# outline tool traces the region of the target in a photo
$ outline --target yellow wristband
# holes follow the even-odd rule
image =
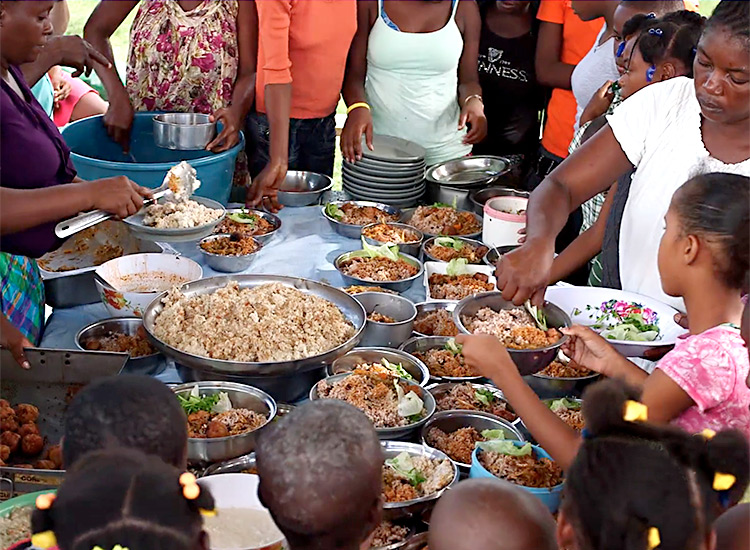
[[[348,107],[347,111],[347,115],[357,108],[363,107],[367,109],[367,110],[371,110],[371,107],[365,102],[357,102],[359,103],[355,103]]]

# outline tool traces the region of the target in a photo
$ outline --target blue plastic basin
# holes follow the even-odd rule
[[[212,199],[226,205],[230,195],[237,155],[244,146],[244,136],[240,135],[240,143],[228,151],[216,154],[206,151],[177,151],[158,147],[154,144],[152,118],[157,112],[141,112],[135,114],[131,135],[131,145],[130,154],[124,154],[122,148],[108,136],[102,116],[87,118],[68,125],[61,133],[72,152],[71,157],[80,178],[91,180],[123,175],[145,187],[155,188],[160,186],[168,170],[181,161],[188,161],[196,170],[201,183],[196,195]]]

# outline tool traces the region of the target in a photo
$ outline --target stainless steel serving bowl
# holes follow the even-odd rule
[[[142,318],[136,317],[125,317],[123,318],[112,318],[98,321],[87,326],[79,331],[76,336],[75,341],[78,348],[84,351],[90,352],[85,345],[86,340],[106,337],[112,333],[121,333],[134,337],[143,326]],[[161,353],[157,352],[150,355],[138,357],[130,357],[127,361],[121,372],[125,373],[155,376],[166,370],[166,361]]]
[[[529,192],[514,189],[505,187],[486,187],[488,188],[479,189],[472,191],[469,195],[470,209],[483,216],[484,207],[485,203],[489,200],[496,197],[513,196],[529,198],[530,194]]]
[[[423,276],[424,268],[422,262],[416,258],[405,254],[400,253],[399,257],[408,263],[418,268],[417,274],[411,277],[397,281],[377,281],[357,278],[344,273],[342,267],[343,263],[353,258],[366,256],[368,254],[363,250],[358,250],[339,255],[334,261],[334,265],[341,275],[347,285],[376,285],[397,292],[403,292],[409,289],[414,282]]]
[[[553,401],[561,398],[565,398],[582,406],[583,402],[579,397],[569,396],[558,396],[560,397],[542,399],[543,403],[549,408]],[[522,433],[526,435],[527,439],[533,442],[536,442],[536,440],[521,419],[518,427]]]
[[[428,250],[434,243],[438,237],[432,237],[424,241],[421,250],[423,261],[433,261],[446,263],[446,262],[435,257],[428,252]],[[485,244],[478,240],[455,236],[450,237],[471,246],[489,248]],[[475,262],[471,262],[474,264],[481,264],[485,255],[483,255]]]
[[[455,201],[458,208],[470,210],[472,206],[469,196],[472,190],[484,188],[496,182],[510,171],[510,162],[503,157],[483,156],[477,156],[453,160],[436,165],[427,170],[426,179],[427,201],[451,204]]]
[[[552,398],[557,399],[569,396],[580,397],[587,386],[598,381],[602,376],[598,373],[593,373],[587,376],[567,378],[546,376],[539,373],[536,373],[529,376],[525,377],[527,383],[541,399],[548,399]],[[557,358],[558,361],[566,361],[567,359],[560,353]]]
[[[245,408],[267,416],[268,421],[264,426],[253,431],[237,435],[217,438],[188,438],[188,462],[206,463],[222,461],[244,455],[254,450],[257,433],[273,420],[277,412],[276,402],[271,396],[260,390],[247,385],[219,381],[215,382],[197,382],[180,385],[172,389],[176,395],[187,395],[196,385],[201,395],[213,395],[222,392],[226,392],[234,408]]]
[[[365,330],[360,343],[360,347],[376,347],[395,348],[410,337],[417,313],[415,306],[411,301],[398,295],[379,292],[368,292],[355,295],[356,299],[363,305],[368,316],[375,312],[394,318],[395,323],[380,322],[367,319]]]
[[[451,461],[454,471],[454,476],[447,486],[431,495],[408,501],[393,503],[385,502],[383,506],[384,518],[391,520],[407,517],[416,516],[433,507],[439,498],[459,481],[459,470],[455,463]],[[392,441],[383,441],[382,444],[385,460],[393,458],[404,452],[414,456],[420,456],[432,459],[444,460],[449,458],[445,453],[420,444]]]
[[[485,430],[502,430],[506,440],[525,441],[524,437],[518,429],[508,421],[486,413],[475,411],[466,411],[455,410],[438,412],[423,426],[421,433],[421,442],[429,448],[434,448],[427,441],[427,435],[432,427],[437,428],[448,434],[462,428],[472,427],[480,433]],[[461,471],[468,473],[471,464],[454,461]]]
[[[444,235],[446,236],[467,238],[468,239],[476,239],[481,238],[482,232],[483,220],[483,216],[471,211],[479,225],[480,230],[473,233],[461,235]],[[411,220],[417,208],[408,208],[403,211],[403,222],[411,226]],[[440,236],[440,235],[424,232],[423,232],[426,238]],[[459,205],[457,207],[459,211],[469,211]],[[444,204],[452,204],[451,202],[443,203]]]
[[[401,378],[400,381],[411,386],[421,399],[423,400],[425,413],[424,417],[417,422],[405,426],[382,428],[375,428],[379,438],[382,440],[403,440],[409,438],[419,431],[419,430],[435,412],[436,404],[433,396],[421,386],[417,386],[414,382]],[[330,376],[324,379],[328,384],[334,384],[352,374],[344,371],[344,373]],[[311,401],[320,399],[318,392],[318,384],[316,384],[310,389],[309,398]]]
[[[511,245],[507,246],[491,248],[483,258],[483,262],[487,265],[493,268],[497,266],[497,263],[502,256],[520,247],[520,245]]]
[[[263,245],[254,238],[252,240],[257,244],[258,248],[252,254],[238,255],[223,255],[211,253],[205,250],[202,245],[215,240],[225,238],[231,238],[231,234],[216,234],[203,238],[198,244],[198,248],[206,264],[216,271],[228,273],[237,273],[248,269],[255,260]]]
[[[470,334],[469,330],[463,325],[462,317],[473,315],[480,309],[488,307],[496,311],[518,308],[513,303],[503,299],[501,292],[488,292],[479,294],[460,300],[453,313],[454,321],[460,332]],[[507,349],[521,375],[529,375],[537,372],[553,361],[560,348],[569,338],[564,334],[555,344],[543,348],[527,350],[521,350]],[[572,326],[569,317],[563,310],[551,303],[545,302],[543,309],[549,327],[558,329]]]
[[[422,243],[424,239],[423,233],[415,228],[406,224],[393,222],[386,222],[385,225],[413,232],[417,238],[416,240],[405,243],[388,243],[381,241],[379,241],[367,236],[365,233],[367,229],[382,224],[378,223],[375,223],[362,227],[361,232],[362,236],[368,244],[375,246],[386,244],[390,246],[397,245],[400,252],[416,257],[419,256]]]
[[[356,348],[332,363],[327,369],[329,376],[351,372],[356,366],[365,363],[381,363],[383,358],[394,364],[401,364],[406,371],[414,378],[413,382],[423,387],[427,385],[430,377],[427,367],[419,360],[408,353],[399,350],[374,347],[363,347],[361,348]]]
[[[261,235],[254,235],[253,238],[264,245],[276,235],[279,231],[281,229],[282,223],[279,217],[263,210],[252,209],[235,208],[231,209],[227,209],[227,218],[230,214],[245,213],[249,213],[261,217],[273,225],[274,229],[268,233]]]
[[[343,223],[333,218],[326,213],[326,205],[323,205],[321,211],[323,215],[327,220],[336,233],[348,238],[360,240],[361,236],[361,231],[364,226]],[[326,204],[334,204],[339,207],[345,204],[354,204],[358,206],[370,206],[375,207],[389,214],[397,216],[399,222],[403,216],[401,209],[382,203],[367,201],[352,200],[350,201],[341,200],[343,201],[332,201]]]
[[[506,420],[516,427],[521,424],[521,419],[517,415],[505,398],[503,392],[498,388],[490,384],[482,384],[474,382],[470,382],[471,386],[476,390],[482,389],[490,392],[498,399],[506,403],[506,407],[510,414],[515,415],[515,419],[511,420]],[[432,384],[426,389],[435,397],[436,401],[446,393],[454,386],[464,382],[444,382],[442,383]],[[500,419],[501,417],[489,414],[492,416]],[[481,411],[468,411],[471,412],[483,412]]]
[[[301,171],[288,171],[286,176],[278,192],[278,200],[283,205],[291,207],[298,207],[314,205],[319,203],[321,196],[332,188],[333,184],[333,179],[327,175]]]
[[[434,300],[436,301],[424,302],[416,304],[417,314],[417,318],[424,313],[444,309],[451,313],[451,315],[457,304],[455,301],[443,300]],[[416,329],[412,332],[416,336],[433,336],[418,332]]]
[[[156,146],[174,150],[204,150],[216,135],[216,123],[211,121],[209,115],[196,113],[166,113],[153,116],[153,133]]]
[[[399,348],[401,350],[416,357],[415,353],[425,352],[431,349],[438,348],[443,348],[448,341],[453,339],[452,337],[434,336],[418,336],[410,339],[403,343]],[[429,372],[429,366],[425,364],[428,370],[429,374],[433,381],[449,381],[462,382],[469,381],[471,382],[485,380],[482,376],[459,377],[437,376]]]
[[[200,477],[204,477],[212,475],[231,473],[242,473],[248,470],[254,470],[257,468],[256,461],[256,456],[254,452],[242,456],[213,464],[205,469]]]

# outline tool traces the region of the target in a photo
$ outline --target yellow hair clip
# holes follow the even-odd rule
[[[202,509],[199,509],[200,514],[205,517],[213,517],[217,516],[217,511],[215,510],[211,510],[200,508]]]
[[[648,546],[649,550],[652,550],[658,547],[661,543],[660,534],[658,528],[654,527],[651,527],[648,532]]]
[[[118,544],[113,547],[112,550],[130,550],[126,547],[122,547],[122,546]],[[99,546],[95,546],[92,550],[105,550]]]
[[[713,489],[716,491],[725,491],[731,489],[734,485],[736,481],[736,477],[731,474],[727,474],[716,472],[713,483]]]
[[[713,438],[716,434],[717,433],[713,430],[706,428],[701,433],[701,434],[705,439],[709,440]]]
[[[645,422],[648,418],[648,409],[646,405],[629,399],[625,404],[625,409],[623,415],[624,420],[629,422],[640,421]]]
[[[37,509],[42,510],[48,510],[52,505],[56,497],[55,493],[46,493],[41,495],[37,496],[35,503]]]
[[[46,531],[34,534],[31,537],[31,541],[32,545],[38,548],[43,549],[53,548],[53,547],[57,546],[56,538],[54,533],[51,529]]]
[[[200,488],[197,483],[196,477],[191,473],[185,472],[180,475],[179,482],[182,487],[183,496],[188,500],[194,500],[198,498],[200,494]]]

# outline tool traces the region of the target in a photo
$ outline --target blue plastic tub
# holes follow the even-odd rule
[[[516,485],[540,499],[545,506],[549,509],[552,514],[556,513],[560,505],[564,482],[552,488],[538,488]],[[478,454],[483,451],[477,447],[472,454],[472,461],[469,474],[469,478],[495,478],[495,476],[484,467],[479,461]],[[547,458],[551,460],[551,456],[539,446],[532,445],[533,451],[535,456],[541,458]],[[514,445],[518,447],[523,446],[526,442],[513,441]]]
[[[122,148],[108,136],[102,116],[87,118],[68,125],[61,133],[72,152],[71,157],[79,176],[84,179],[91,180],[123,175],[145,187],[155,188],[160,186],[168,170],[180,161],[188,161],[196,170],[201,183],[196,195],[212,199],[226,205],[229,199],[237,155],[244,146],[244,136],[241,135],[241,142],[230,150],[217,154],[206,151],[176,151],[158,147],[154,144],[152,118],[157,112],[140,112],[135,115],[131,135],[131,155],[124,154]]]

